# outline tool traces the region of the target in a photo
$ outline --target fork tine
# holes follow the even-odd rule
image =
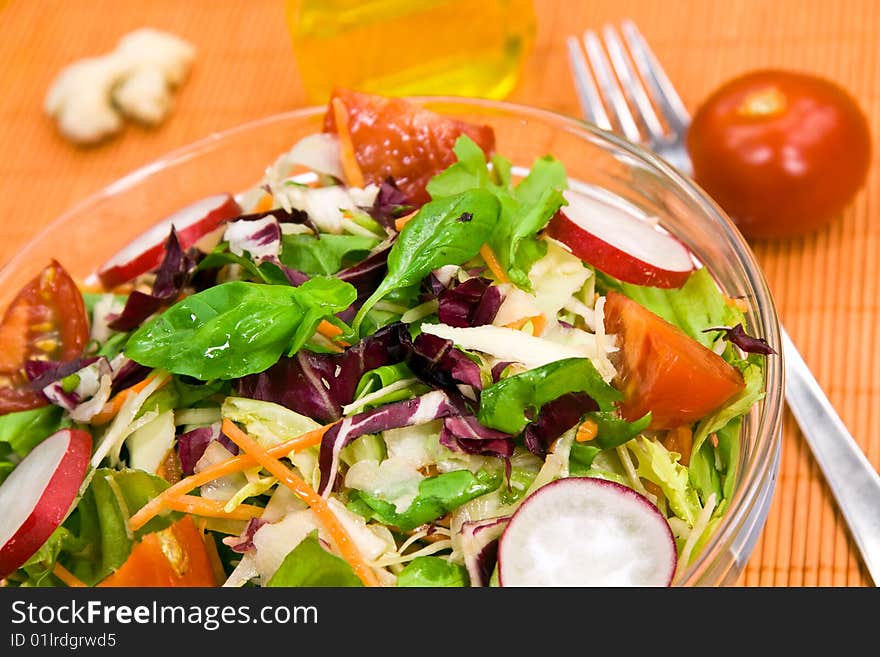
[[[625,137],[631,141],[636,142],[641,142],[641,134],[617,82],[614,77],[598,36],[591,30],[587,30],[584,35],[584,43],[586,52],[600,89],[604,97],[608,100],[617,121]]]
[[[612,125],[594,83],[578,41],[575,37],[568,37],[567,42],[570,63],[574,76],[578,96],[585,118],[600,128],[608,131],[612,131]]]
[[[622,24],[622,30],[626,41],[640,74],[650,89],[652,96],[673,132],[679,135],[683,134],[690,120],[689,114],[661,65],[632,21],[626,19]]]
[[[635,106],[653,145],[664,138],[664,129],[647,95],[643,85],[636,75],[616,30],[610,25],[606,25],[603,30],[603,37],[615,72],[620,82],[628,101]]]

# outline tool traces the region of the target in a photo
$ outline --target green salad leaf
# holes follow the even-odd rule
[[[622,394],[605,382],[590,360],[584,358],[566,358],[508,377],[482,391],[478,419],[485,426],[513,434],[520,433],[531,420],[526,411],[532,412],[532,419],[543,405],[569,392],[584,392],[590,395],[603,411],[612,411],[614,403],[622,398]]]
[[[601,452],[624,444],[645,430],[649,426],[651,419],[650,412],[635,422],[629,422],[610,411],[596,411],[587,413],[585,417],[591,419],[596,423],[598,428],[596,438],[586,443],[575,442],[571,447],[570,458],[577,463],[580,468],[589,468],[597,455]]]
[[[21,568],[27,578],[18,584],[25,586],[49,586],[56,581],[50,576],[55,564],[59,562],[87,585],[95,585],[120,567],[127,559],[134,544],[146,535],[165,528],[181,517],[180,513],[170,512],[152,519],[137,531],[132,532],[128,524],[129,518],[146,503],[168,487],[168,482],[160,477],[141,470],[100,468],[95,470],[87,487],[70,515],[55,531],[37,553],[30,558]]]
[[[325,550],[319,543],[317,529],[307,536],[286,556],[281,565],[267,583],[267,587],[362,587],[362,583],[348,563],[343,559]]]
[[[395,505],[360,490],[352,491],[348,509],[362,516],[399,529],[404,532],[439,518],[470,500],[495,490],[501,485],[503,477],[500,472],[494,473],[481,469],[475,474],[467,470],[458,470],[444,473],[422,480],[419,485],[419,493],[408,509],[401,513],[397,512]]]
[[[461,565],[436,556],[422,556],[414,559],[398,574],[397,587],[467,587],[470,581],[465,568]]]
[[[562,192],[568,185],[564,165],[548,155],[533,162],[529,175],[514,187],[511,178],[511,163],[499,155],[492,156],[492,173],[488,169],[483,152],[469,137],[462,135],[456,141],[454,149],[458,161],[432,179],[426,188],[434,199],[461,193],[473,189],[482,189],[491,193],[498,199],[501,210],[497,227],[490,236],[489,243],[513,283],[526,290],[532,290],[528,274],[533,263],[546,253],[546,243],[535,237],[565,202]]]
[[[283,264],[310,275],[333,275],[345,267],[360,261],[367,257],[370,251],[380,243],[380,239],[359,235],[337,234],[321,234],[319,239],[316,235],[302,234],[282,236],[282,249],[279,257]]]
[[[702,507],[697,492],[690,483],[688,468],[680,463],[680,455],[669,451],[658,441],[645,438],[637,438],[627,443],[627,447],[636,455],[638,462],[636,471],[639,476],[653,483],[661,488],[674,514],[687,522],[692,527]]]
[[[294,353],[313,335],[319,322],[347,308],[357,298],[354,286],[334,278],[316,277],[297,287],[233,281],[214,286],[183,299],[137,330],[130,338],[125,348],[126,356],[141,364],[204,380],[237,378],[262,371],[274,364],[284,352]]]
[[[369,297],[358,312],[353,322],[353,330],[357,333],[366,315],[375,304],[393,291],[417,284],[432,271],[444,265],[461,264],[474,257],[496,228],[499,210],[498,202],[494,196],[485,190],[474,189],[452,196],[445,197],[426,203],[403,228],[388,255],[388,273],[374,293]]]
[[[71,421],[63,416],[63,409],[54,405],[48,405],[37,408],[0,415],[0,460],[6,454],[13,454],[22,459],[38,444],[53,433],[66,426],[70,426]]]

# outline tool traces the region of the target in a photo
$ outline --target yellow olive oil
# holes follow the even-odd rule
[[[499,99],[505,97],[515,86],[525,59],[533,47],[536,22],[533,0],[287,0],[287,19],[299,72],[312,102],[325,102],[334,86],[390,95],[459,95]]]

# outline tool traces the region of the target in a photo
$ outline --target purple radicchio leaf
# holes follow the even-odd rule
[[[462,554],[472,587],[483,587],[488,585],[493,571],[497,562],[498,541],[510,521],[510,516],[498,517],[464,522],[460,529],[460,543]]]
[[[48,385],[64,378],[97,361],[97,356],[70,361],[28,360],[25,364],[25,373],[30,382],[30,387],[35,390],[41,390]]]
[[[445,324],[456,327],[467,327],[491,324],[501,305],[503,298],[500,290],[497,286],[493,286],[489,280],[481,277],[474,277],[454,287],[446,289],[439,294],[438,316],[440,321]]]
[[[749,353],[756,353],[766,355],[776,354],[776,351],[767,343],[765,339],[751,336],[746,333],[741,323],[731,328],[725,327],[714,327],[706,329],[702,332],[720,331],[724,333],[723,337],[743,351]]]
[[[390,325],[363,339],[340,354],[316,353],[302,349],[293,357],[283,358],[266,371],[239,379],[238,394],[249,398],[277,403],[323,423],[335,421],[342,417],[342,407],[352,402],[361,377],[365,372],[389,364],[401,362],[403,358],[400,335],[401,324]]]
[[[440,436],[440,443],[451,450],[472,454],[508,458],[512,456],[514,448],[513,439],[511,435],[483,426],[474,415],[448,416],[443,421],[443,426]]]
[[[268,522],[260,518],[251,518],[248,522],[242,534],[237,537],[226,537],[222,540],[232,551],[243,554],[254,548],[253,538],[255,533],[264,525]]]
[[[455,348],[453,342],[427,333],[421,333],[412,341],[407,331],[404,336],[404,346],[407,351],[407,364],[416,376],[428,384],[449,390],[456,390],[459,383],[474,387],[478,390],[482,390],[481,368],[463,352]]]
[[[147,367],[125,357],[122,362],[117,364],[116,358],[113,363],[115,369],[113,373],[111,395],[115,394],[121,390],[128,388],[142,381],[152,371],[151,368]]]
[[[234,255],[243,256],[246,251],[257,266],[263,262],[277,263],[281,248],[281,231],[279,221],[273,216],[267,216],[259,219],[243,221],[239,220],[228,223],[224,234],[224,240],[228,242],[229,249]]]
[[[164,246],[165,249],[163,259],[158,268],[151,292],[147,294],[136,290],[131,293],[121,313],[108,323],[109,328],[118,331],[130,331],[138,327],[148,317],[175,300],[191,278],[196,262],[194,255],[184,252],[177,237],[175,229],[173,225]]]
[[[497,562],[498,541],[510,519],[510,515],[494,518],[488,518],[481,520],[464,522],[460,529],[460,542],[462,554],[472,587],[483,587],[488,585],[493,571]]]
[[[101,390],[101,380],[104,375],[109,376],[111,372],[109,361],[103,357],[91,358],[85,361],[79,361],[80,367],[69,373],[69,367],[58,367],[51,374],[47,372],[33,382],[32,385],[39,385],[40,380],[47,380],[50,375],[54,379],[40,387],[43,394],[50,402],[67,410],[72,411],[83,402],[95,396]],[[64,379],[73,375],[77,376],[77,383],[74,389],[68,391],[64,390]]]
[[[437,419],[461,413],[458,405],[443,391],[435,390],[415,398],[389,404],[344,418],[341,422],[333,425],[323,436],[319,453],[320,482],[318,492],[326,497],[331,492],[338,468],[340,451],[353,440],[363,435],[402,427],[419,425]]]
[[[230,221],[258,221],[270,217],[275,219],[279,224],[284,223],[288,223],[304,225],[311,229],[317,238],[320,239],[319,229],[304,210],[293,208],[289,211],[282,208],[277,208],[266,211],[242,215]],[[270,189],[268,193],[272,193]]]
[[[394,220],[411,212],[414,208],[405,195],[401,192],[392,178],[388,177],[381,183],[372,207],[367,210],[368,214],[386,228],[394,228]]]
[[[494,384],[500,381],[503,374],[507,367],[513,364],[513,361],[500,361],[494,365],[491,369],[491,375]]]
[[[366,258],[360,262],[336,273],[335,277],[354,286],[357,291],[357,297],[355,301],[348,309],[338,314],[339,318],[346,322],[350,322],[367,298],[371,296],[385,277],[387,273],[387,259],[394,240],[388,240],[381,244]]]
[[[195,466],[211,442],[216,440],[233,455],[238,454],[239,450],[237,445],[221,432],[219,423],[211,426],[198,427],[180,435],[177,439],[177,450],[182,472],[188,476],[193,474]]]
[[[590,397],[584,393],[567,393],[542,406],[537,418],[525,428],[523,436],[525,445],[533,454],[542,458],[546,456],[551,445],[561,435],[579,423],[582,416],[588,412],[598,410],[598,404]]]

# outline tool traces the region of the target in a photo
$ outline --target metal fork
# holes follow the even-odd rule
[[[691,117],[662,67],[633,22],[622,21],[620,32],[610,25],[603,27],[601,40],[596,31],[588,30],[583,35],[583,51],[578,38],[568,37],[567,44],[574,81],[586,119],[600,128],[621,133],[630,141],[646,146],[686,175],[691,175],[692,169],[684,140]],[[846,428],[782,326],[780,330],[785,367],[785,398],[827,481],[875,585],[880,585],[880,477]]]

